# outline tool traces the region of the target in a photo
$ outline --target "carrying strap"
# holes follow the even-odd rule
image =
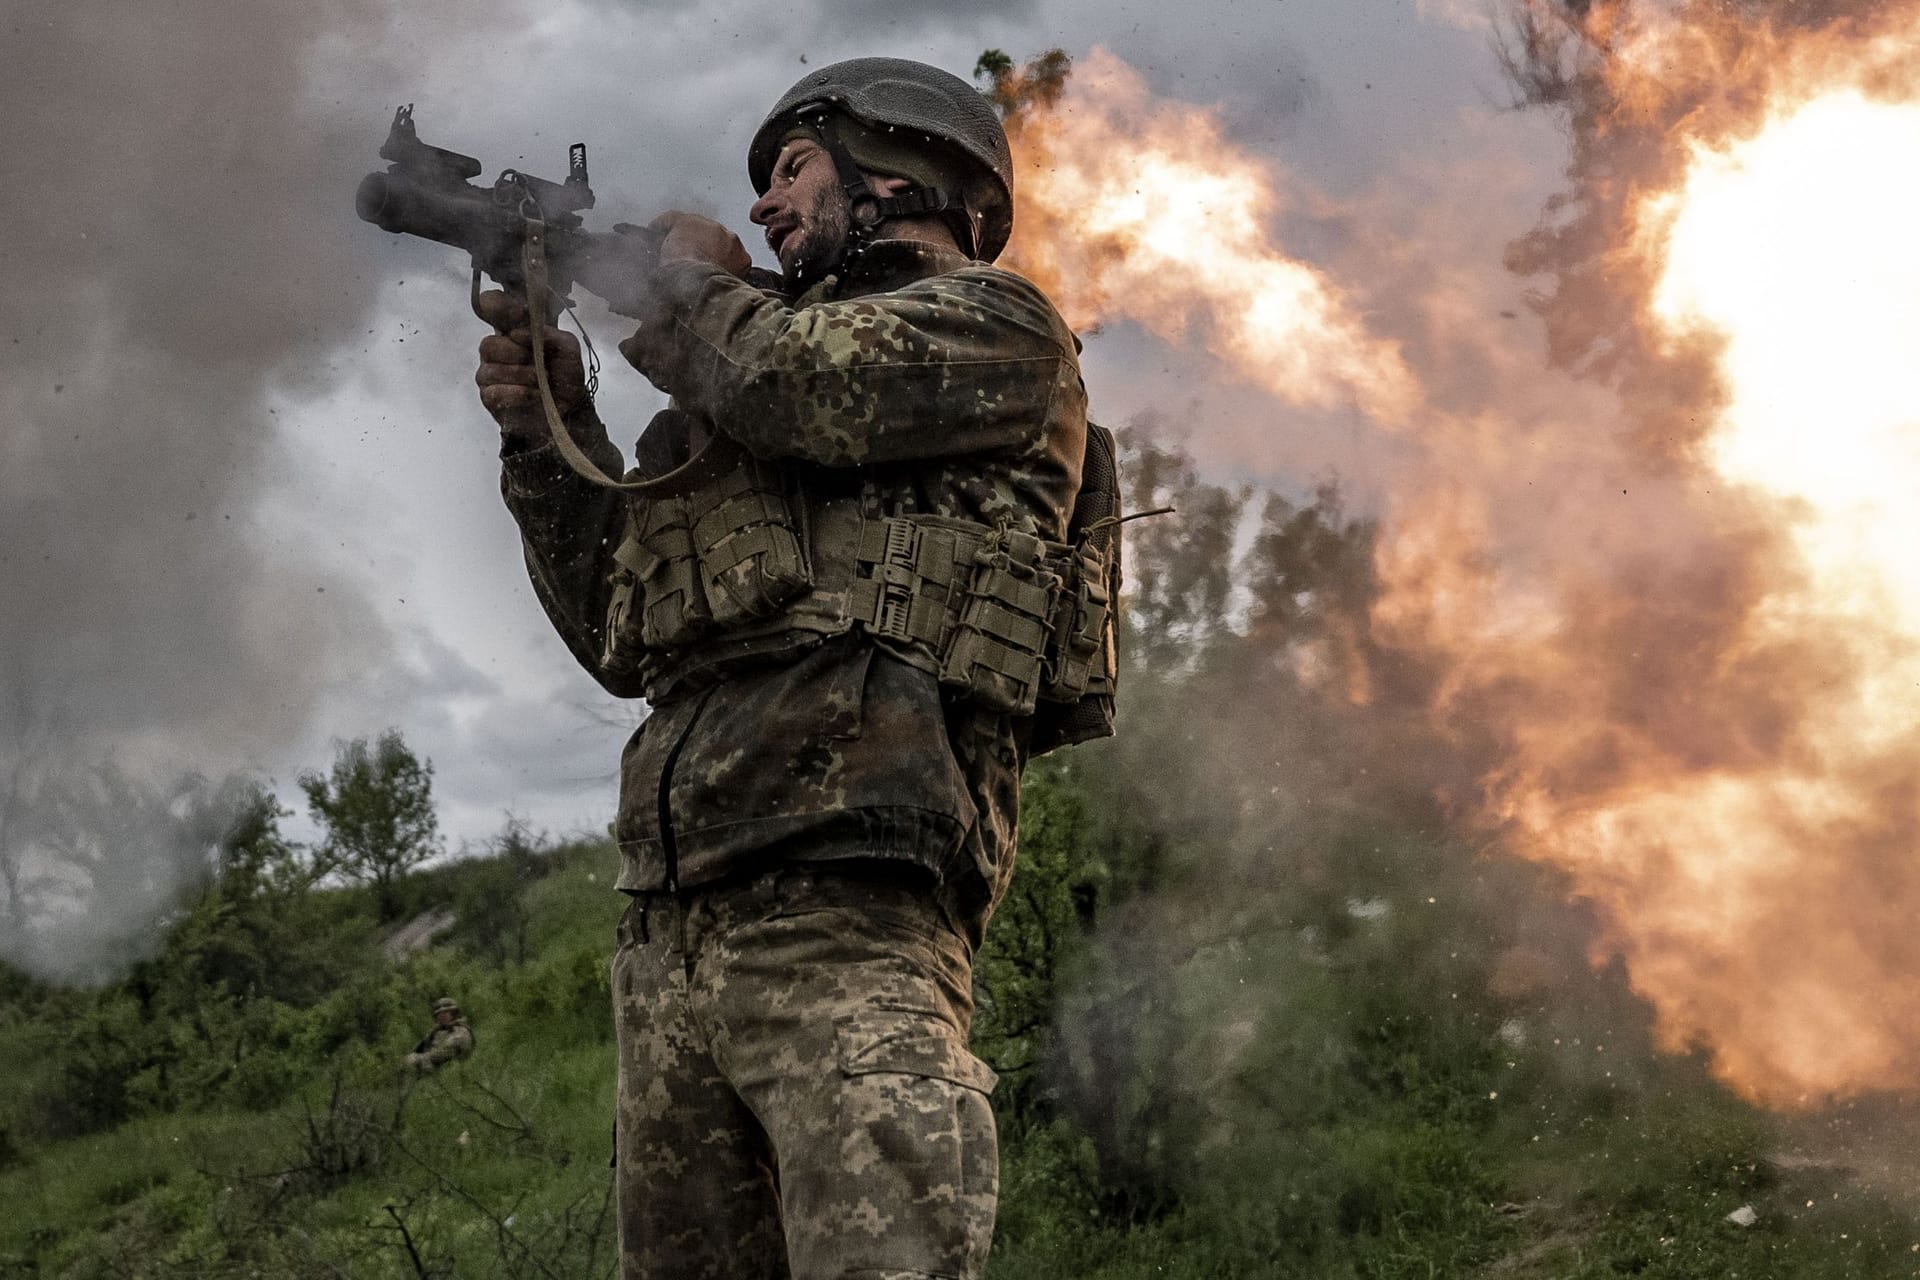
[[[679,497],[739,466],[744,450],[723,436],[715,435],[689,461],[667,472],[635,480],[620,480],[608,475],[583,451],[566,427],[553,396],[545,357],[546,309],[553,294],[546,254],[546,225],[534,200],[523,201],[523,267],[536,382],[550,437],[558,452],[576,474],[598,487],[646,497]]]
[[[842,260],[862,250],[885,219],[936,213],[960,213],[968,242],[960,246],[969,257],[977,256],[977,235],[975,225],[963,201],[940,187],[915,185],[896,195],[882,196],[869,189],[865,176],[840,133],[838,114],[826,111],[810,122],[835,166],[845,199],[849,222],[848,244],[842,251]]]

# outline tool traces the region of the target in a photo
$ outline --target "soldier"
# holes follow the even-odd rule
[[[404,1066],[419,1074],[430,1073],[452,1061],[464,1059],[471,1055],[475,1041],[470,1024],[461,1016],[458,1004],[452,998],[442,997],[434,1002],[432,1009],[435,1026],[406,1058]]]
[[[1012,171],[1005,133],[988,102],[961,78],[915,62],[866,57],[810,73],[777,103],[752,140],[747,168],[759,198],[750,211],[782,269],[774,282],[720,223],[669,212],[648,313],[621,352],[673,401],[639,439],[636,475],[685,467],[697,479],[667,495],[611,492],[554,449],[536,385],[524,303],[497,292],[482,298],[481,398],[502,429],[503,485],[538,597],[575,656],[613,694],[646,697],[652,710],[625,748],[617,830],[627,908],[612,969],[619,1061],[616,1155],[623,1273],[637,1277],[980,1276],[998,1195],[991,1071],[968,1051],[972,956],[1012,871],[1019,787],[1039,697],[1071,698],[1041,676],[1052,608],[1077,588],[1063,551],[1087,445],[1076,338],[1035,285],[992,264],[1012,229]],[[566,431],[604,469],[620,465],[586,393],[576,342],[553,333],[545,352]]]

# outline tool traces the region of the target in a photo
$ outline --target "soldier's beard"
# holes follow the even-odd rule
[[[836,187],[822,190],[814,204],[801,218],[797,230],[790,235],[781,255],[783,278],[789,292],[797,293],[816,283],[840,264],[848,242],[850,220],[844,194]]]

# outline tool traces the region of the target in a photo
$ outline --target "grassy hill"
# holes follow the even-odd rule
[[[1483,996],[1440,1000],[1395,966],[1432,962],[1449,934],[1370,909],[1348,913],[1349,936],[1303,944],[1298,921],[1272,922],[1175,955],[1144,922],[1115,909],[1101,927],[1086,927],[1087,789],[1063,770],[1039,770],[1033,783],[1027,864],[983,958],[978,1050],[1002,1069],[1003,1191],[995,1280],[1047,1277],[1885,1277],[1920,1274],[1920,1224],[1828,1162],[1780,1160],[1772,1124],[1714,1087],[1695,1062],[1622,1052],[1623,1079],[1584,1075]],[[100,992],[54,992],[14,976],[0,1019],[0,1069],[7,1074],[0,1274],[26,1276],[596,1276],[614,1264],[608,1159],[614,1068],[604,971],[619,900],[609,889],[612,851],[587,844],[536,851],[524,847],[435,869],[413,886],[417,903],[467,904],[464,923],[421,953],[391,963],[381,954],[372,901],[355,890],[314,893],[301,921],[324,932],[326,977],[300,999],[203,991],[199,1009],[168,1005],[164,973],[142,972]],[[428,1001],[455,991],[477,1027],[477,1055],[440,1075],[402,1086],[392,1068],[425,1027]],[[138,1039],[143,1005],[175,1050],[116,1077],[108,1049]],[[1244,1019],[1233,995],[1249,983],[1268,993]],[[148,966],[181,963],[177,937]],[[1747,1228],[1726,1219],[1744,1205],[1758,1216]]]
[[[1596,921],[1545,872],[1468,838],[1439,796],[1471,794],[1481,774],[1470,744],[1438,736],[1427,713],[1438,677],[1370,638],[1372,526],[1345,516],[1331,487],[1306,506],[1207,484],[1185,455],[1134,435],[1127,460],[1130,510],[1177,505],[1179,518],[1142,522],[1129,537],[1128,656],[1118,737],[1033,764],[1023,794],[1019,870],[977,962],[974,1049],[997,1070],[1003,1181],[992,1280],[1217,1278],[1851,1280],[1920,1276],[1920,1223],[1892,1135],[1907,1121],[1899,1100],[1870,1100],[1785,1121],[1751,1109],[1714,1083],[1704,1059],[1657,1052],[1648,1011],[1618,966],[1592,967]],[[491,856],[435,866],[376,889],[312,889],[313,857],[280,840],[270,801],[219,848],[217,874],[155,934],[130,939],[106,986],[56,990],[0,967],[0,1277],[599,1277],[613,1269],[608,1163],[614,1079],[607,973],[616,916],[615,854],[601,843],[540,846],[510,828]],[[394,1073],[443,993],[459,998],[478,1035],[474,1058],[405,1090]],[[450,909],[459,922],[418,953],[392,958],[382,945],[409,916]]]

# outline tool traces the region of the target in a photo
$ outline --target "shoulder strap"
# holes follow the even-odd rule
[[[648,497],[680,497],[702,484],[734,470],[745,451],[726,437],[716,434],[690,460],[668,472],[633,480],[619,480],[606,474],[575,442],[563,421],[553,397],[545,358],[546,312],[552,293],[545,249],[545,221],[534,212],[526,214],[523,242],[523,263],[536,382],[551,441],[572,470],[582,478],[602,488]]]

